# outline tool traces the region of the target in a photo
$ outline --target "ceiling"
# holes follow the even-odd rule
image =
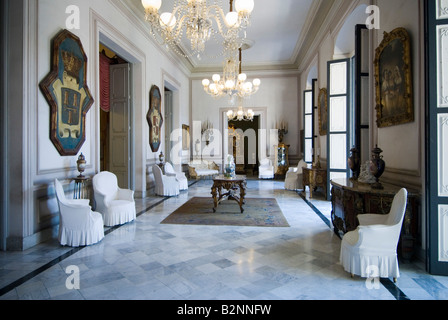
[[[334,0],[254,0],[255,6],[251,16],[251,24],[247,30],[247,38],[254,44],[248,49],[243,51],[242,60],[242,70],[298,69],[298,58],[303,47],[312,24],[318,22],[322,15],[326,15]],[[218,56],[222,49],[222,44],[212,38],[206,45],[205,53],[199,58],[195,56],[188,58],[189,69],[195,72],[214,70],[222,68],[222,56]],[[140,0],[124,0],[135,14],[144,20],[144,10]],[[172,11],[174,0],[162,0],[162,6],[159,13]],[[229,5],[228,0],[208,0],[209,4],[216,2],[222,4],[223,11],[228,13]]]

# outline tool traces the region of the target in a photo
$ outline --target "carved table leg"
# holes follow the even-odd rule
[[[213,212],[216,212],[216,209],[218,205],[218,193],[216,183],[214,183],[213,187],[212,185],[212,189],[211,193],[213,198],[214,203]],[[220,187],[219,189],[219,193],[221,193],[220,191]]]

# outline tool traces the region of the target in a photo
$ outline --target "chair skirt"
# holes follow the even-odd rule
[[[133,221],[136,217],[136,212],[135,203],[131,201],[123,200],[114,200],[110,202],[108,209],[107,207],[107,212],[103,213],[104,226],[112,226],[121,225]]]
[[[302,189],[303,187],[299,181],[299,180],[296,175],[295,177],[286,177],[284,184],[284,188],[288,190],[295,190]]]
[[[392,278],[396,279],[400,276],[397,255],[396,254],[376,254],[364,252],[358,248],[353,246],[343,239],[341,246],[340,261],[345,271],[349,272],[350,274],[357,275],[363,278],[375,277],[386,278]]]
[[[85,246],[94,244],[100,241],[104,238],[104,233],[103,220],[101,214],[97,212],[92,212],[92,222],[89,228],[85,229],[72,229],[65,226],[61,224],[59,228],[59,233],[58,237],[60,244],[73,247]]]
[[[171,183],[159,185],[156,184],[155,189],[155,194],[159,196],[168,197],[175,196],[179,195],[180,187],[179,189],[179,184],[176,180],[176,183]]]
[[[274,174],[271,172],[260,172],[259,175],[259,179],[272,179],[274,178]]]
[[[185,176],[183,177],[177,178],[179,183],[179,189],[182,190],[188,190],[188,180]]]

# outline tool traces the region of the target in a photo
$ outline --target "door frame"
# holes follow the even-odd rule
[[[91,87],[96,97],[100,97],[99,90],[99,49],[100,42],[108,47],[130,63],[132,69],[131,84],[131,105],[132,115],[130,119],[131,127],[130,155],[131,159],[130,164],[130,188],[134,190],[136,197],[145,197],[147,192],[146,179],[146,146],[148,142],[148,138],[144,131],[146,130],[146,108],[137,108],[134,106],[143,106],[148,104],[149,93],[146,89],[146,54],[139,48],[135,46],[117,29],[111,24],[99,15],[92,11],[90,15],[91,34],[90,35],[90,48],[93,53],[91,61],[92,65],[90,69],[92,73],[91,79],[96,79]],[[95,157],[94,165],[95,167],[95,172],[99,172],[100,166],[100,149],[95,147],[99,145],[100,140],[99,123],[99,108],[96,108],[94,115],[96,121],[92,121],[92,131],[96,136],[95,143],[91,144],[91,152]]]
[[[448,197],[440,193],[441,185],[440,178],[442,174],[439,170],[441,169],[440,163],[444,163],[440,155],[439,138],[443,139],[444,136],[440,137],[438,133],[442,131],[442,127],[448,124],[439,125],[439,115],[444,114],[448,115],[448,107],[439,107],[438,100],[438,75],[437,43],[436,28],[440,25],[448,25],[448,19],[436,20],[436,11],[435,0],[425,0],[425,22],[426,44],[425,57],[426,77],[425,82],[426,88],[426,117],[425,126],[426,164],[425,185],[426,203],[425,201],[426,221],[426,268],[429,273],[437,275],[448,275],[448,258],[446,262],[441,255],[442,249],[448,250],[448,248],[439,248],[448,242],[447,236],[448,230],[442,228],[443,223],[442,219],[448,219],[448,212],[443,210],[448,206]]]

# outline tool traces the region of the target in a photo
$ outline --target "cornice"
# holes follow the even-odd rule
[[[129,23],[135,26],[154,46],[161,54],[169,59],[173,64],[177,65],[188,78],[190,74],[194,69],[194,67],[190,60],[184,57],[179,56],[174,53],[163,48],[151,34],[149,25],[145,20],[143,11],[138,9],[134,4],[130,4],[128,1],[122,0],[108,0],[110,4],[116,8],[122,15],[128,19]]]

